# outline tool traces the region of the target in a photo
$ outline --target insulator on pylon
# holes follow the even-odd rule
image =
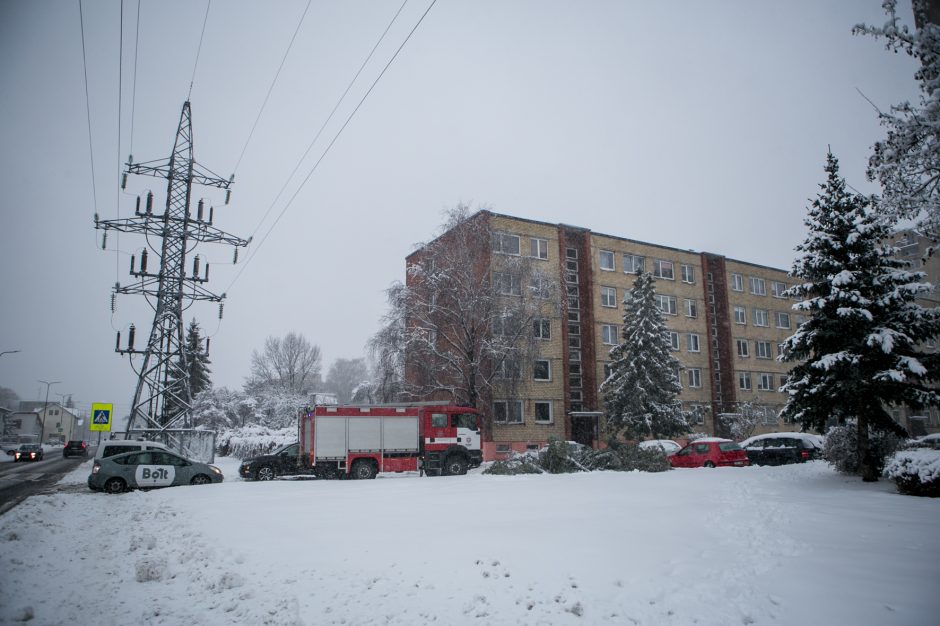
[[[140,215],[140,211],[141,197],[138,195],[136,199],[135,212],[136,215]]]
[[[226,190],[225,203],[227,205],[229,204],[231,195],[231,190],[229,189],[230,190]]]
[[[205,268],[205,272],[203,278],[204,281],[208,281],[209,277],[209,265],[210,264],[206,263]]]
[[[135,255],[132,254],[131,258],[130,267],[130,274],[134,275],[135,271],[135,263],[136,259]]]
[[[128,351],[133,351],[135,338],[136,328],[132,323],[129,328],[128,339]]]
[[[219,309],[218,318],[221,320],[223,317],[223,311],[224,303],[219,302]]]
[[[116,338],[115,352],[120,352],[120,346],[121,332],[117,331]]]
[[[210,205],[209,214],[209,222],[210,226],[213,222],[214,214],[214,206]]]
[[[146,214],[151,215],[153,211],[153,192],[148,192],[146,204]]]
[[[192,275],[194,279],[199,277],[199,255],[196,255],[193,260],[193,271]]]
[[[103,234],[101,248],[102,250],[106,250],[107,240],[107,232],[104,232]]]
[[[143,249],[141,255],[141,273],[145,273],[147,269],[147,262],[148,254],[146,249]]]
[[[122,189],[126,189],[127,180],[129,175],[125,172],[122,177],[121,187]]]
[[[210,341],[211,338],[207,337],[206,340],[205,347],[205,351],[204,353],[207,357],[209,353]]]
[[[197,218],[200,223],[203,219],[204,205],[204,200],[200,199],[197,206]]]
[[[233,264],[237,264],[238,260],[238,247],[235,247],[234,249],[234,253]]]
[[[116,294],[112,293],[111,296],[111,312],[114,313],[116,309]]]

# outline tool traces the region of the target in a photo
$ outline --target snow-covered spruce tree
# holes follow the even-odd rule
[[[886,48],[894,52],[901,50],[921,63],[914,77],[920,89],[919,104],[903,102],[878,115],[887,132],[885,138],[875,144],[869,161],[868,178],[881,184],[883,197],[876,200],[876,208],[894,220],[903,219],[917,220],[919,232],[937,241],[940,237],[940,26],[930,22],[927,0],[913,0],[915,29],[900,23],[896,11],[896,0],[886,0],[882,3],[888,18],[883,26],[877,27],[861,24],[854,27],[853,33],[870,35],[885,40]]]
[[[796,248],[804,255],[796,261],[791,274],[800,280],[787,294],[802,299],[793,308],[809,315],[807,321],[784,343],[780,361],[796,363],[782,389],[790,394],[781,415],[822,431],[830,419],[858,421],[858,468],[865,481],[877,480],[876,463],[870,455],[869,429],[904,434],[904,429],[892,420],[885,407],[889,403],[905,403],[915,408],[940,403],[940,395],[929,386],[938,380],[938,355],[919,352],[917,345],[940,334],[940,309],[924,309],[913,300],[931,289],[921,272],[907,271],[908,262],[893,257],[895,250],[884,243],[891,230],[872,210],[866,197],[847,193],[834,156],[830,152],[825,169],[828,178],[804,222],[810,231],[805,242]]]
[[[174,380],[179,378],[184,367],[188,370],[189,378],[190,401],[193,405],[196,395],[212,387],[210,376],[211,372],[209,366],[211,362],[205,349],[205,343],[201,333],[201,328],[196,320],[192,319],[188,325],[183,349],[185,353],[185,363],[182,358],[177,360],[176,367],[169,375]],[[172,398],[167,398],[167,415],[176,411],[172,408],[179,404]]]
[[[631,298],[624,303],[622,342],[610,350],[611,362],[609,377],[601,384],[601,391],[605,400],[607,432],[611,438],[622,437],[633,439],[646,437],[659,438],[678,436],[689,432],[689,425],[678,398],[681,388],[678,378],[679,362],[672,356],[668,332],[655,297],[654,280],[649,273],[638,276],[631,291]]]

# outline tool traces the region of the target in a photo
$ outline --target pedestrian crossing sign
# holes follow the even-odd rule
[[[103,431],[107,432],[111,430],[113,408],[113,404],[107,403],[94,403],[92,406],[92,418],[89,427],[91,431]]]

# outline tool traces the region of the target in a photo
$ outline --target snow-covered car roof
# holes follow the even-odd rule
[[[823,444],[823,440],[822,436],[809,433],[787,431],[785,432],[775,432],[756,435],[741,441],[739,445],[746,447],[752,443],[759,440],[784,437],[797,438],[808,441],[816,447],[822,448]]]
[[[916,441],[925,442],[929,442],[940,441],[940,433],[934,433],[915,438]]]
[[[727,442],[732,441],[731,439],[716,437],[702,437],[704,438],[699,438],[689,442],[691,444],[697,443],[718,442]]]

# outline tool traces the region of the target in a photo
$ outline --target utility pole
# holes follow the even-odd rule
[[[112,297],[112,311],[117,294],[145,295],[155,312],[146,346],[140,349],[134,348],[136,326],[130,325],[126,346],[122,348],[120,331],[117,335],[116,352],[130,356],[131,365],[138,376],[127,431],[157,431],[167,437],[169,428],[189,427],[191,420],[191,393],[189,379],[188,355],[185,349],[183,311],[196,301],[218,302],[220,320],[225,294],[217,295],[207,290],[209,267],[200,268],[200,255],[194,255],[190,273],[186,266],[187,258],[199,243],[221,243],[235,247],[234,262],[238,259],[238,249],[250,242],[228,234],[213,226],[214,209],[211,205],[206,212],[203,200],[199,200],[195,215],[190,211],[193,183],[226,190],[225,203],[229,201],[234,175],[228,179],[221,178],[194,160],[190,101],[183,104],[172,155],[167,159],[136,163],[129,156],[121,187],[126,188],[128,174],[165,178],[167,182],[165,206],[162,213],[154,211],[154,193],[148,192],[143,210],[139,195],[133,218],[100,221],[95,215],[95,228],[104,230],[104,249],[108,230],[146,235],[147,245],[140,254],[140,266],[136,267],[136,255],[131,256],[130,273],[134,280],[129,286],[116,283]],[[148,247],[151,254],[157,255],[158,271],[148,270]]]

